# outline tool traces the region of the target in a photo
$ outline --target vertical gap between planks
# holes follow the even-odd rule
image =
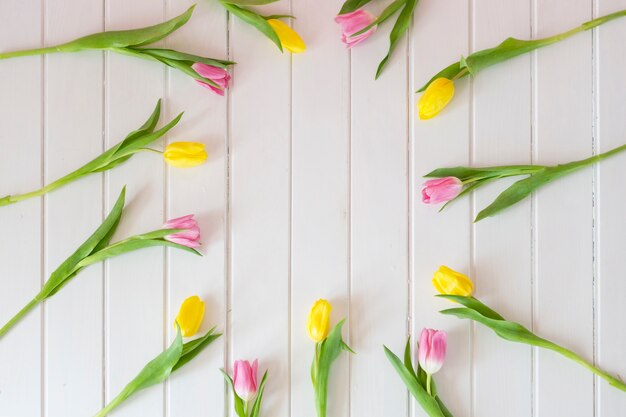
[[[598,228],[599,210],[598,188],[599,186],[599,169],[597,164],[592,164],[592,193],[591,197],[592,211],[592,341],[592,362],[595,367],[597,362],[598,348],[598,294],[599,264],[598,260],[599,252],[599,232]],[[592,132],[591,145],[592,155],[597,154],[599,145],[598,129],[599,117],[599,83],[598,79],[599,65],[598,55],[599,49],[599,42],[598,27],[591,30],[591,60],[592,82],[591,89],[592,101],[591,134]],[[598,401],[599,389],[598,378],[594,374],[593,379],[593,417],[599,414],[599,406]],[[593,19],[598,15],[599,0],[591,0],[591,13]]]
[[[46,55],[41,55],[41,76],[40,80],[41,96],[41,106],[40,110],[41,124],[41,187],[45,186],[46,182],[46,167],[47,139],[46,116],[47,108],[46,104],[47,96],[46,92],[47,60]],[[40,318],[40,326],[41,350],[40,354],[41,368],[40,375],[41,379],[40,384],[40,411],[42,417],[46,417],[46,400],[47,396],[46,371],[47,326],[45,303],[41,303]],[[41,204],[41,241],[40,245],[41,255],[41,263],[40,268],[41,272],[40,283],[41,288],[45,284],[47,268],[47,251],[46,232],[47,198],[45,195],[40,198]],[[47,5],[46,0],[41,0],[41,43],[42,47],[46,47],[46,21]]]
[[[538,242],[537,238],[538,218],[538,203],[536,193],[532,193],[530,203],[530,288],[531,294],[530,307],[531,315],[530,319],[531,325],[531,331],[534,331],[537,312],[538,284],[537,286],[538,268]],[[538,54],[536,50],[530,53],[530,163],[532,164],[538,159],[539,155],[537,132],[538,112],[538,96],[537,92],[538,78]],[[535,347],[531,347],[530,391],[531,401],[530,407],[531,411],[531,417],[533,417],[537,414],[538,404],[538,387],[537,383],[538,369],[537,355],[538,349]],[[538,26],[538,7],[537,0],[530,0],[530,38],[535,39]]]
[[[163,325],[163,350],[167,349],[168,345],[168,327],[170,304],[169,299],[170,287],[169,275],[170,255],[171,253],[168,247],[163,247]],[[162,208],[163,212],[163,223],[168,219],[170,202],[169,197],[170,172],[169,165],[164,164],[163,173],[163,204]],[[169,116],[169,104],[167,100],[169,98],[170,78],[170,70],[168,66],[163,66],[163,87],[162,92],[164,105],[162,107],[162,112],[166,117]],[[168,377],[163,384],[163,409],[162,413],[164,417],[170,415],[168,410],[169,404],[170,382]],[[163,21],[166,21],[168,16],[168,0],[163,0]],[[168,142],[169,132],[162,138],[164,148]],[[167,39],[163,38],[163,46],[167,48]]]
[[[108,338],[108,261],[104,259],[102,273],[102,388],[101,407],[106,406],[108,383],[108,356],[108,348],[107,350]],[[102,117],[101,121],[102,125],[102,151],[105,151],[107,144],[107,136],[108,132],[107,125],[107,108],[108,104],[107,85],[107,76],[108,52],[102,50]],[[107,196],[109,174],[106,171],[101,174],[101,215],[102,221],[106,216],[106,209],[108,205]],[[102,0],[102,30],[106,32],[107,20],[106,22],[107,0]]]
[[[348,193],[347,206],[347,293],[348,315],[348,344],[351,345],[352,325],[352,265],[352,201],[353,197],[352,176],[352,137],[353,129],[352,124],[353,120],[352,113],[353,108],[352,103],[353,82],[352,71],[352,51],[348,51],[348,133],[347,172]],[[352,359],[351,354],[348,354],[348,387],[347,391],[348,403],[348,417],[351,417],[352,411],[352,396],[351,389]]]
[[[406,82],[406,115],[407,119],[406,136],[406,159],[405,157],[407,180],[406,190],[407,224],[406,246],[407,250],[407,280],[406,287],[407,291],[406,300],[406,335],[408,339],[412,335],[413,311],[413,269],[412,255],[413,251],[413,213],[412,202],[413,160],[412,156],[414,139],[414,112],[412,108],[413,87],[414,83],[413,74],[412,50],[413,46],[412,38],[413,34],[413,25],[408,27],[407,38],[407,45]],[[411,395],[406,395],[406,416],[412,416],[412,406]],[[412,23],[416,20],[413,16]]]
[[[289,164],[288,168],[289,172],[288,199],[288,245],[287,249],[288,253],[287,278],[287,342],[287,383],[288,387],[287,404],[288,415],[291,416],[292,412],[292,300],[291,296],[292,290],[292,280],[293,266],[292,262],[293,246],[293,131],[293,113],[293,54],[290,54],[290,63],[289,118]],[[293,16],[293,2],[289,1],[289,14]],[[293,20],[290,20],[291,26],[295,25]]]
[[[232,304],[231,295],[232,291],[231,286],[232,277],[231,260],[232,231],[231,218],[231,205],[232,183],[231,178],[232,172],[231,149],[232,115],[232,98],[231,89],[226,89],[226,127],[225,150],[225,195],[224,234],[225,238],[224,247],[224,296],[225,300],[224,305],[224,333],[223,368],[228,373],[228,365],[230,357],[231,333],[231,316],[230,311]],[[227,60],[231,61],[230,29],[232,24],[229,11],[225,11],[226,25],[226,50]],[[223,400],[223,410],[225,417],[229,416],[229,386],[225,380],[223,386],[224,393]],[[235,68],[235,64],[231,68],[234,77]]]
[[[475,143],[474,120],[474,108],[475,104],[474,93],[474,81],[472,76],[469,76],[469,99],[468,122],[468,160],[469,166],[473,166],[474,160]],[[470,224],[469,237],[469,245],[470,249],[469,258],[469,271],[470,275],[476,282],[475,271],[475,245],[476,225],[473,221],[476,210],[476,201],[475,192],[471,192],[470,196],[469,220]],[[470,405],[470,417],[475,417],[475,360],[474,355],[475,327],[474,323],[470,323],[469,336],[469,345],[470,367],[469,373]],[[468,53],[472,52],[474,48],[474,17],[475,7],[474,0],[468,0]]]

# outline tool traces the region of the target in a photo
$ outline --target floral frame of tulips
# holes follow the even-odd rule
[[[102,224],[52,272],[39,292],[0,328],[0,343],[16,325],[38,305],[47,302],[91,265],[150,247],[168,247],[200,256],[201,238],[200,227],[192,214],[168,220],[158,229],[115,241],[113,237],[124,214],[126,190],[125,186]],[[166,38],[188,22],[195,10],[193,5],[182,14],[164,22],[143,28],[96,33],[50,47],[0,53],[0,60],[53,53],[75,53],[91,50],[106,51],[159,63],[188,75],[201,86],[221,96],[230,86],[232,61],[205,57],[150,45]],[[544,185],[609,158],[626,150],[626,144],[609,151],[581,160],[553,166],[531,165],[514,165],[483,167],[446,167],[433,170],[421,190],[424,204],[443,204],[441,210],[454,201],[484,185],[509,177],[524,177],[508,187],[490,204],[478,213],[475,222],[499,214],[527,197]],[[209,158],[203,143],[175,140],[161,149],[156,142],[170,134],[182,119],[182,112],[157,130],[161,112],[160,99],[145,123],[100,155],[69,173],[37,190],[0,197],[0,206],[15,204],[27,199],[39,197],[87,176],[105,172],[129,161],[137,152],[159,153],[170,167],[189,168],[203,164]],[[511,321],[475,297],[475,285],[468,276],[442,265],[434,274],[432,282],[440,297],[455,304],[439,312],[444,315],[469,320],[490,329],[503,340],[549,350],[585,369],[618,390],[626,392],[626,383],[617,375],[610,373],[573,351],[527,329],[523,324]],[[518,56],[561,41],[625,16],[626,9],[586,22],[565,32],[541,39],[525,40],[510,38],[491,48],[475,52],[447,66],[430,78],[417,92],[422,94],[417,102],[418,116],[425,121],[441,113],[454,97],[455,83],[468,76],[475,77],[482,70]],[[192,295],[184,300],[173,323],[174,337],[169,347],[148,362],[95,417],[104,417],[140,391],[161,383],[182,367],[190,363],[222,335],[213,326],[197,337],[204,323],[205,305],[198,295]],[[424,327],[416,344],[408,338],[401,358],[385,345],[383,351],[390,364],[425,413],[431,417],[453,417],[441,398],[434,376],[442,367],[449,350],[447,332]],[[332,304],[320,298],[313,305],[307,318],[306,331],[312,342],[311,382],[315,399],[314,407],[317,417],[327,417],[329,381],[332,375],[332,366],[343,352],[356,354],[343,339],[344,318],[331,327]],[[388,53],[378,64],[375,79],[381,75],[402,36],[408,31],[413,15],[418,10],[418,0],[392,0],[378,17],[364,9],[372,0],[346,0],[335,18],[342,31],[341,39],[349,49],[357,46],[373,35],[384,22],[396,16],[396,20],[390,32]],[[307,51],[303,38],[282,19],[296,19],[290,15],[263,15],[256,9],[280,0],[215,0],[227,11],[265,36],[282,52],[301,53]],[[259,360],[235,360],[231,374],[220,369],[232,394],[235,414],[239,417],[260,417],[269,369],[258,379]]]

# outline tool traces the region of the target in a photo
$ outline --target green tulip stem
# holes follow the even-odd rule
[[[432,396],[431,390],[431,386],[432,376],[429,372],[427,375],[426,384],[427,393]]]
[[[601,378],[607,381],[611,385],[623,391],[626,391],[626,384],[622,381],[602,370],[594,366],[575,353],[563,347],[551,343],[551,344],[546,347],[581,365]]]
[[[7,59],[17,57],[30,56],[41,55],[51,53],[59,52],[63,52],[63,49],[58,46],[52,46],[54,47],[49,47],[33,49],[23,50],[10,52],[0,53],[0,59]]]
[[[25,306],[12,318],[0,329],[0,338],[5,334],[18,322],[35,307],[39,304],[40,300],[37,297],[32,300]]]
[[[10,205],[30,198],[39,197],[62,186],[71,181],[71,179],[67,178],[63,178],[34,191],[23,194],[14,195],[10,195],[0,198],[0,206]]]
[[[123,402],[133,393],[126,388],[119,394],[101,410],[93,417],[104,417],[116,408]]]

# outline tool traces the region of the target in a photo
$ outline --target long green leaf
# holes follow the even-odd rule
[[[193,359],[215,340],[219,338],[223,334],[219,333],[215,333],[215,326],[202,336],[184,344],[180,359],[178,361],[172,370],[173,372],[177,370],[185,365]]]
[[[432,178],[455,177],[463,181],[471,179],[493,177],[505,177],[517,175],[525,175],[535,173],[540,171],[546,166],[536,165],[510,165],[508,166],[498,166],[477,168],[460,166],[458,167],[438,168],[423,176],[426,178]]]
[[[315,383],[314,387],[316,396],[316,405],[318,417],[326,417],[328,383],[331,365],[337,359],[344,347],[345,343],[342,338],[342,328],[345,322],[345,319],[339,322],[331,331],[328,336],[321,344],[315,374]]]
[[[431,417],[447,417],[441,410],[435,398],[431,397],[426,391],[424,387],[420,384],[412,372],[408,369],[405,366],[399,358],[384,345],[384,350],[387,357],[409,391],[418,402],[424,411]]]
[[[380,15],[373,22],[357,32],[349,36],[351,37],[355,37],[360,35],[366,32],[375,26],[379,26],[387,20],[401,8],[405,5],[405,0],[394,0],[390,5],[386,7]]]
[[[408,29],[413,15],[414,10],[417,4],[418,0],[406,0],[404,7],[400,13],[390,33],[390,46],[387,54],[380,63],[377,69],[375,78],[378,79],[389,59],[395,49],[400,38]]]
[[[140,249],[152,247],[165,246],[180,249],[200,256],[201,254],[194,249],[162,239],[135,239],[131,238],[121,243],[115,244],[107,247],[83,259],[77,266],[83,268],[92,264],[97,263],[109,258],[117,256]]]
[[[372,0],[346,0],[342,6],[341,11],[340,9],[339,15],[350,13],[359,9],[370,2]]]
[[[506,340],[546,348],[553,348],[554,344],[548,340],[538,337],[523,326],[521,324],[504,320],[498,320],[487,317],[470,308],[451,308],[439,312],[445,315],[452,315],[461,318],[470,319],[486,326],[493,330],[497,335]]]
[[[94,417],[104,417],[127,399],[139,391],[160,383],[169,377],[182,352],[183,346],[180,328],[177,328],[177,335],[175,339],[168,349],[164,351],[148,363],[138,374],[132,381],[128,383],[118,395],[104,408],[97,413]]]
[[[470,74],[474,75],[483,69],[539,48],[547,46],[560,41],[580,32],[591,29],[609,21],[626,15],[626,10],[622,10],[605,16],[594,19],[566,32],[546,38],[534,40],[521,40],[513,38],[508,38],[496,47],[483,50],[476,52],[457,62],[453,63],[432,77],[418,92],[424,91],[432,81],[438,78],[443,77],[450,79],[464,77]]]
[[[265,386],[268,373],[266,370],[262,378],[253,406],[251,410],[250,417],[258,417],[260,413],[260,409]]]
[[[187,22],[191,16],[196,5],[194,5],[181,15],[162,23],[144,28],[129,30],[103,32],[86,36],[58,46],[57,49],[64,52],[74,52],[86,49],[97,49],[120,48],[131,46],[141,46],[150,44],[159,41],[179,28]]]
[[[581,365],[590,371],[609,382],[609,384],[623,391],[626,391],[626,384],[622,381],[599,368],[594,366],[572,351],[538,336],[518,323],[504,320],[497,320],[487,317],[469,307],[467,308],[454,308],[441,311],[442,314],[455,316],[459,318],[469,319],[482,324],[494,331],[499,337],[512,342],[521,343],[546,349],[551,350]]]
[[[478,213],[475,220],[477,222],[487,217],[492,216],[526,198],[534,191],[544,185],[554,180],[564,176],[571,172],[571,170],[565,169],[559,169],[555,168],[548,168],[536,174],[532,175],[527,178],[517,181],[500,194],[490,205]]]
[[[41,300],[47,298],[54,289],[73,276],[78,264],[85,258],[92,254],[95,248],[99,247],[100,242],[104,239],[109,239],[119,223],[119,220],[122,214],[125,202],[125,186],[120,193],[111,211],[105,220],[87,240],[69,257],[53,272],[41,290],[37,298]]]
[[[128,49],[132,49],[141,53],[147,53],[154,56],[179,61],[185,61],[190,65],[194,63],[205,63],[205,64],[225,69],[229,66],[236,64],[233,61],[221,60],[185,53],[170,49],[148,48],[131,48]]]
[[[220,0],[220,3],[230,12],[247,23],[253,26],[262,33],[276,45],[281,52],[283,52],[283,48],[280,39],[274,30],[263,16],[261,16],[250,10],[231,3]]]
[[[488,318],[496,320],[504,320],[504,318],[498,313],[477,299],[473,297],[460,296],[456,295],[440,294],[436,297],[442,298],[462,304],[462,305],[471,309]]]

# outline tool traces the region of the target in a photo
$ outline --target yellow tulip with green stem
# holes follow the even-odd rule
[[[316,407],[317,417],[326,417],[327,407],[327,397],[328,383],[331,365],[339,356],[342,350],[352,353],[355,352],[342,340],[342,328],[345,322],[345,319],[341,321],[331,329],[330,324],[330,320],[332,308],[331,304],[327,300],[319,299],[313,306],[308,317],[307,324],[307,332],[312,341],[315,342],[315,354],[311,369],[311,377],[316,400]]]
[[[240,19],[244,22],[254,27],[275,44],[282,53],[285,48],[288,52],[299,53],[306,51],[306,45],[298,33],[280,19],[290,18],[295,20],[295,17],[287,14],[261,15],[249,7],[252,6],[261,6],[277,2],[278,0],[218,0],[221,5],[229,12]]]
[[[537,347],[553,351],[577,363],[606,381],[612,386],[622,391],[626,391],[626,385],[620,378],[610,374],[582,358],[581,356],[570,350],[535,334],[520,324],[515,322],[506,320],[503,316],[480,301],[470,293],[465,295],[456,295],[454,288],[460,288],[467,285],[463,282],[454,282],[460,280],[465,281],[467,277],[462,274],[456,273],[447,275],[446,279],[450,281],[443,286],[438,283],[442,278],[435,275],[433,280],[436,288],[440,291],[439,297],[461,304],[464,307],[446,309],[439,312],[445,315],[449,315],[464,319],[468,319],[492,329],[498,336],[505,340]],[[446,288],[454,289],[448,292]]]
[[[522,40],[510,37],[495,47],[478,51],[451,64],[437,73],[416,92],[424,92],[417,104],[419,117],[424,120],[432,118],[439,114],[447,105],[451,101],[454,94],[454,82],[468,76],[476,76],[481,70],[526,53],[561,41],[581,32],[589,30],[615,19],[626,16],[626,9],[594,19],[568,31],[546,38],[530,40]]]
[[[107,171],[114,168],[130,159],[136,154],[142,152],[151,152],[163,155],[165,161],[172,166],[184,168],[198,165],[204,162],[207,157],[203,143],[189,142],[178,142],[170,144],[166,149],[165,153],[149,147],[153,143],[165,135],[178,124],[182,117],[183,113],[181,113],[160,129],[154,130],[159,120],[161,109],[161,99],[156,104],[154,111],[148,119],[141,127],[127,135],[123,140],[89,162],[77,169],[37,190],[21,194],[8,195],[0,199],[0,206],[10,205],[27,199],[41,196],[87,176]]]

